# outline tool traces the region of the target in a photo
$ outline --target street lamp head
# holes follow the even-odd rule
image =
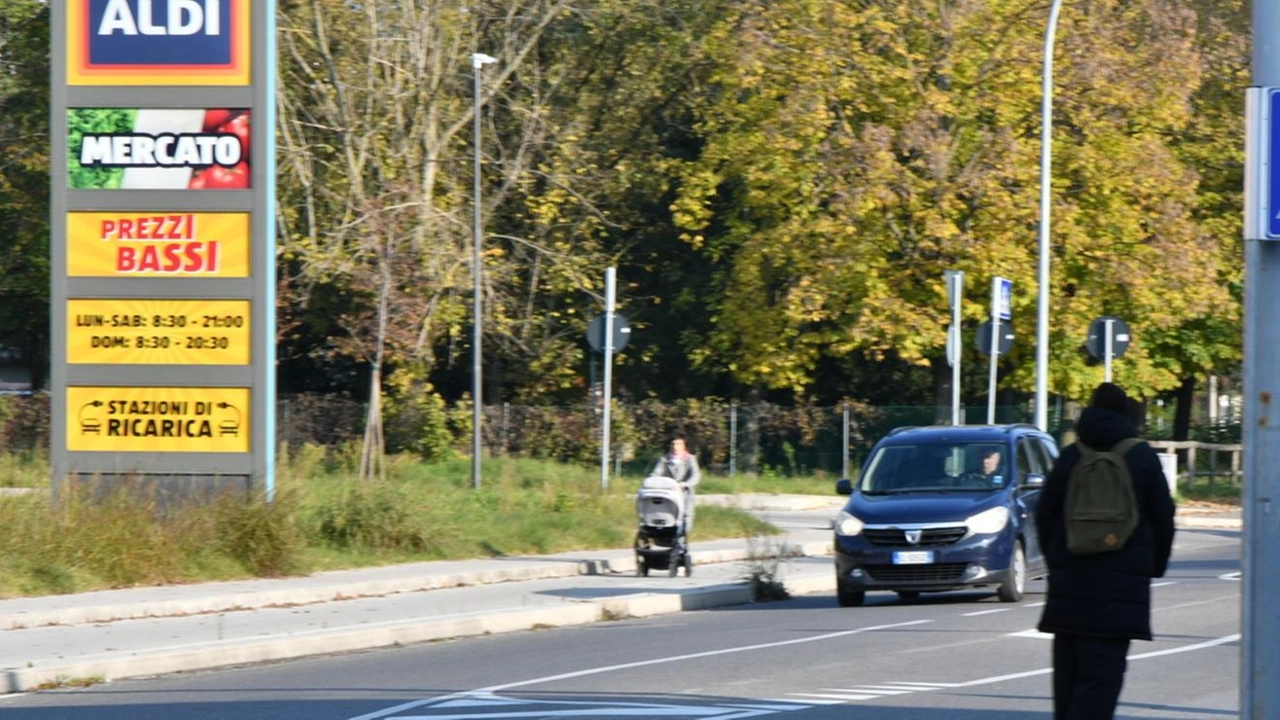
[[[484,65],[498,62],[497,59],[489,55],[481,53],[474,53],[470,56],[473,69],[479,69]]]

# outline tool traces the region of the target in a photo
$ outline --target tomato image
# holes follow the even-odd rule
[[[216,165],[203,169],[197,170],[189,182],[188,189],[246,189],[250,187],[250,174],[249,167],[246,162],[242,162],[231,168]]]
[[[233,167],[216,165],[210,166],[196,166],[186,188],[193,190],[216,189],[248,189],[251,183],[250,165],[251,149],[251,132],[250,111],[246,109],[236,109],[212,108],[204,110],[202,133],[210,135],[234,136],[240,147],[240,161]]]
[[[242,159],[247,161],[250,157],[251,144],[250,131],[250,119],[247,112],[232,117],[214,131],[216,132],[233,134],[239,139],[242,150]]]
[[[227,168],[220,166],[212,166],[204,172],[205,187],[209,189],[245,189],[249,187],[250,175],[248,165],[245,161],[231,168]]]
[[[206,109],[203,124],[203,132],[214,132],[232,118],[236,113],[229,109]]]

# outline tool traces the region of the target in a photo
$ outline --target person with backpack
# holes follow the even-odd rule
[[[1037,629],[1053,635],[1053,700],[1055,720],[1101,720],[1114,717],[1126,670],[1130,641],[1151,639],[1150,581],[1164,575],[1170,558],[1174,533],[1175,506],[1157,453],[1139,438],[1130,416],[1130,401],[1123,389],[1112,383],[1101,383],[1076,423],[1077,441],[1064,448],[1045,483],[1036,511],[1037,531],[1049,568],[1047,599]]]

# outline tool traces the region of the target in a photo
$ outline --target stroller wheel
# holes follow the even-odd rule
[[[686,577],[691,577],[693,572],[693,562],[691,557],[689,554],[685,554],[683,558],[683,564],[685,572]]]
[[[637,577],[647,577],[649,573],[649,568],[643,557],[638,555],[636,559],[636,566],[635,573]]]
[[[674,559],[668,562],[668,569],[669,577],[677,577],[680,567],[680,563]]]

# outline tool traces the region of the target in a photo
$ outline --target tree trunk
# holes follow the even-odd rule
[[[370,383],[370,392],[359,474],[360,480],[370,480],[374,478],[385,479],[385,443],[381,412],[381,368],[376,364],[371,372]]]

